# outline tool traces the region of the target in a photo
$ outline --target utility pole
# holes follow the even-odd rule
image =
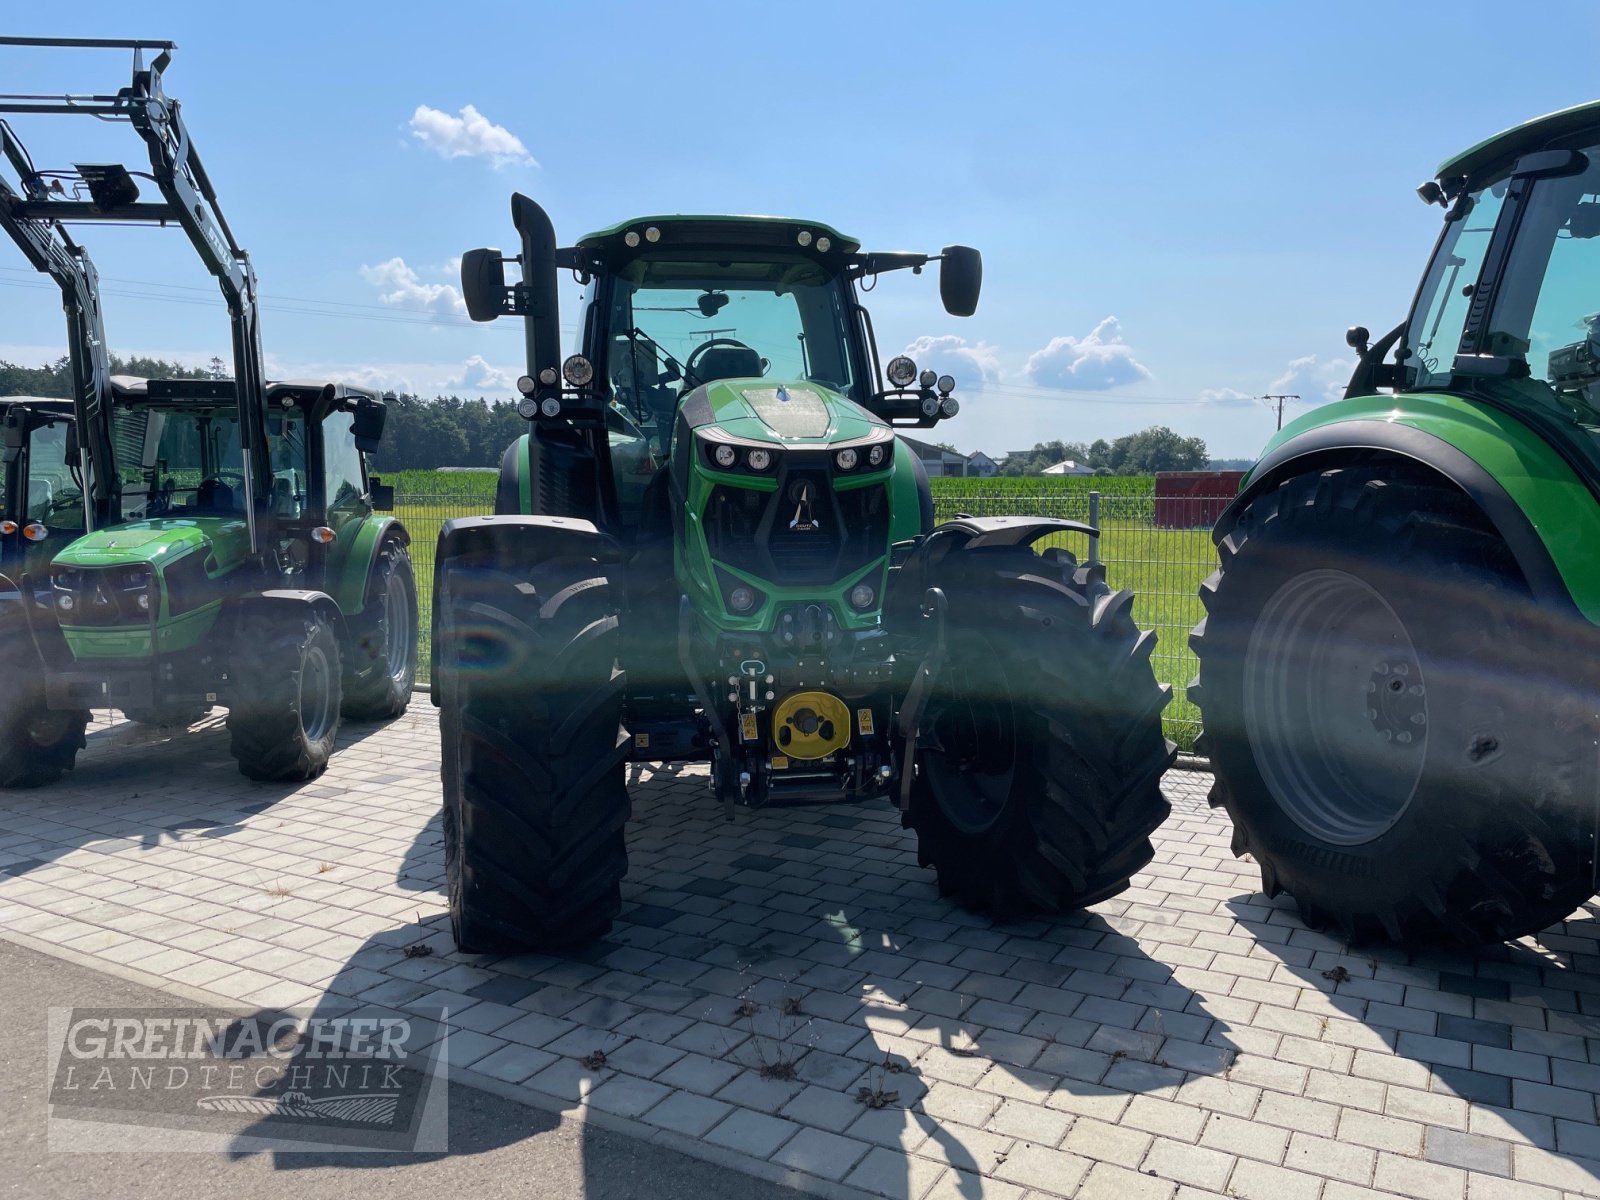
[[[1275,407],[1277,428],[1280,432],[1282,428],[1284,402],[1290,401],[1299,402],[1302,398],[1296,394],[1271,394],[1258,397],[1271,409]]]

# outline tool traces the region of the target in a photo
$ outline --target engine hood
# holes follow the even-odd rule
[[[55,565],[87,568],[143,564],[158,567],[195,552],[212,554],[216,562],[215,572],[226,571],[248,557],[249,537],[247,524],[241,517],[198,517],[194,518],[156,518],[133,521],[87,534],[74,541],[53,559]]]
[[[755,378],[714,381],[690,392],[680,405],[680,418],[692,430],[715,426],[731,437],[748,441],[765,441],[788,445],[819,445],[863,439],[889,427],[886,423],[840,393],[812,381]]]

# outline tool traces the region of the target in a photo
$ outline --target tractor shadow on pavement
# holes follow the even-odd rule
[[[129,839],[146,848],[195,838],[218,839],[237,833],[249,818],[290,797],[324,788],[339,775],[340,757],[395,722],[342,722],[329,772],[305,782],[261,783],[243,777],[230,753],[223,708],[186,728],[150,727],[127,721],[117,711],[95,710],[74,770],[55,783],[38,788],[0,791],[0,876],[22,876],[92,842]]]
[[[494,957],[457,954],[444,911],[442,846],[437,816],[426,821],[397,865],[397,883],[419,894],[419,920],[371,937],[327,986],[326,1003],[380,1004],[402,1011],[446,1007],[452,1012],[451,1065],[534,1090],[572,1112],[580,1107],[892,1195],[914,1194],[947,1169],[957,1194],[976,1197],[1025,1148],[1061,1144],[1063,1164],[1072,1162],[1074,1125],[1086,1139],[1126,1118],[1157,1126],[1175,1096],[1213,1099],[1253,1090],[1228,1081],[1238,1053],[1228,1028],[1184,981],[1188,968],[1158,962],[1137,933],[1148,926],[1178,941],[1182,912],[1133,891],[1087,912],[1030,922],[998,923],[944,900],[888,805],[740,810],[729,824],[707,795],[704,770],[642,773],[635,787],[623,910],[607,938],[570,953]],[[605,1166],[597,1141],[587,1195],[604,1195]],[[584,1143],[612,1136],[586,1122]]]

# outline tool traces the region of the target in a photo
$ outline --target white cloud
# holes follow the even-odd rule
[[[473,355],[463,365],[460,373],[449,380],[446,386],[456,390],[480,394],[488,393],[510,395],[514,390],[514,377],[508,373],[492,366],[480,355]]]
[[[1203,388],[1198,397],[1201,402],[1215,407],[1242,408],[1255,404],[1258,398],[1231,388]]]
[[[1150,377],[1150,371],[1134,358],[1132,347],[1122,340],[1119,321],[1113,316],[1107,316],[1083,339],[1067,336],[1053,338],[1046,347],[1031,354],[1023,370],[1032,383],[1040,387],[1079,390],[1107,390]]]
[[[409,122],[413,137],[445,158],[478,157],[487,158],[497,169],[509,165],[538,165],[521,140],[504,127],[494,124],[470,104],[460,109],[458,116],[423,105],[418,105]]]
[[[1315,405],[1341,399],[1357,361],[1352,358],[1338,358],[1321,361],[1313,354],[1291,360],[1284,373],[1272,382],[1268,389],[1271,393],[1299,395],[1306,404]]]
[[[997,382],[1001,377],[998,353],[994,347],[984,342],[969,343],[966,339],[956,335],[924,336],[915,339],[902,352],[914,360],[920,369],[931,369],[940,374],[950,374],[956,381],[959,390],[980,391],[986,382]]]
[[[398,256],[374,266],[361,266],[361,274],[366,281],[378,288],[383,303],[450,316],[466,316],[466,308],[460,290],[449,283],[427,283]]]

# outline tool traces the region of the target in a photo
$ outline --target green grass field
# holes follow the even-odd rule
[[[1151,522],[1153,478],[1101,478],[1093,479],[932,479],[937,514],[942,520],[956,513],[1038,515],[1087,520],[1090,490],[1101,490],[1099,524],[1102,532],[1099,550],[1111,586],[1135,591],[1134,617],[1141,626],[1156,631],[1158,643],[1152,660],[1158,679],[1172,685],[1174,697],[1165,714],[1167,733],[1185,750],[1193,749],[1199,715],[1183,694],[1196,669],[1186,639],[1203,613],[1197,589],[1216,564],[1209,531],[1156,529]],[[396,485],[396,513],[412,535],[411,554],[418,580],[424,663],[431,624],[431,596],[435,543],[442,524],[451,517],[477,515],[492,511],[495,477],[491,474],[408,471],[384,474],[385,481]],[[1083,560],[1089,555],[1086,536],[1068,535],[1041,544],[1062,544]]]

